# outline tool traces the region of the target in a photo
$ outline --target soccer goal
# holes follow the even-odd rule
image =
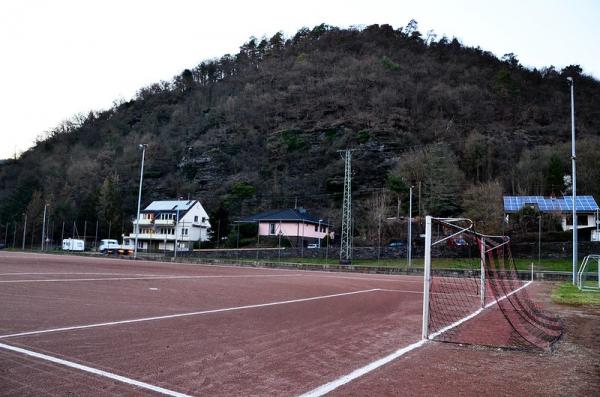
[[[427,216],[426,220],[424,274],[423,324],[422,338],[444,342],[522,349],[548,349],[562,335],[563,327],[560,319],[541,310],[529,296],[528,290],[532,282],[529,272],[518,273],[510,251],[510,239],[504,236],[488,236],[475,232],[471,220],[456,218],[435,218]]]
[[[577,284],[579,289],[583,291],[600,291],[600,255],[594,254],[593,255],[589,255],[584,258],[579,268],[577,275]]]

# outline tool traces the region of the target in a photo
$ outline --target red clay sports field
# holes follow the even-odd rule
[[[13,396],[68,395],[307,395],[317,396],[325,393],[369,395],[371,389],[379,394],[445,394],[443,388],[426,380],[428,371],[419,371],[436,351],[443,351],[448,346],[437,342],[421,343],[422,276],[376,275],[152,262],[29,253],[0,252],[0,394]],[[413,375],[409,378],[382,375],[391,368],[403,368]],[[396,380],[397,384],[386,389],[384,385]],[[409,389],[402,388],[402,383],[411,385]]]

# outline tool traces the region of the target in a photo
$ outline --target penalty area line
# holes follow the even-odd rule
[[[50,362],[82,371],[117,381],[165,395],[177,397],[189,397],[189,395],[164,388],[112,373],[70,361],[29,350],[1,343],[0,344],[0,348]]]

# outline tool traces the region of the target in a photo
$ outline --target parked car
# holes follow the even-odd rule
[[[456,248],[465,247],[469,245],[467,241],[464,238],[460,237],[454,237],[456,238],[451,238],[447,240],[447,246],[451,248]]]
[[[317,243],[311,243],[307,245],[307,248],[312,249],[320,248],[319,247]]]
[[[395,248],[402,249],[406,248],[406,243],[403,241],[397,240],[396,240],[389,242],[387,245],[387,247],[391,248]]]

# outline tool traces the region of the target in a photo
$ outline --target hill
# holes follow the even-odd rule
[[[513,53],[500,58],[480,48],[464,47],[458,40],[421,34],[415,21],[399,30],[387,25],[342,29],[325,25],[301,30],[288,39],[279,33],[268,39],[250,39],[237,54],[206,61],[171,79],[141,89],[134,100],[119,103],[109,110],[76,116],[51,130],[20,158],[0,164],[0,224],[20,220],[24,212],[37,219],[47,201],[56,224],[99,220],[104,236],[109,222],[114,236],[126,231],[135,212],[140,160],[139,143],[148,143],[143,201],[180,197],[200,198],[213,217],[232,218],[266,209],[300,205],[338,222],[344,169],[338,150],[353,148],[353,183],[358,235],[369,239],[377,212],[396,216],[396,196],[405,201],[407,184],[420,191],[419,213],[450,215],[481,213],[480,204],[494,202],[489,211],[496,211],[500,194],[561,194],[569,189],[563,185],[563,176],[570,173],[570,97],[566,76],[574,77],[576,88],[578,152],[578,192],[600,196],[600,172],[596,164],[600,147],[600,83],[574,65],[558,70],[551,66],[538,70],[524,68]]]

